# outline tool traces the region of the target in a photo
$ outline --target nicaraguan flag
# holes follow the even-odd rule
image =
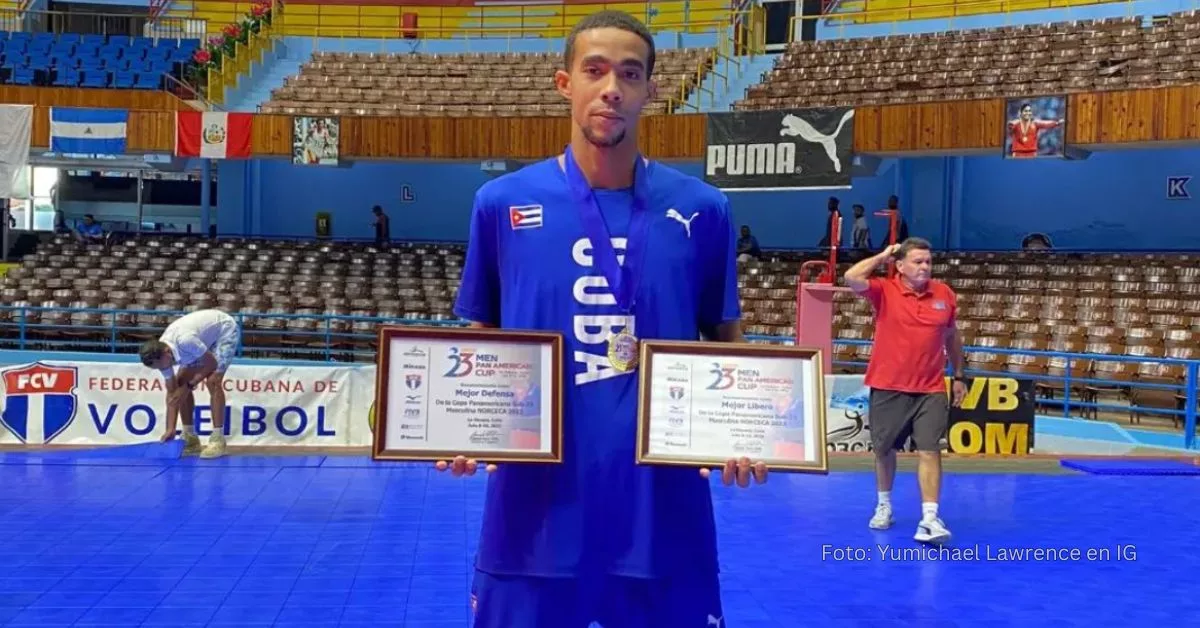
[[[114,155],[125,154],[126,148],[128,110],[119,109],[65,108],[52,107],[50,111],[50,121],[51,151],[58,153]]]

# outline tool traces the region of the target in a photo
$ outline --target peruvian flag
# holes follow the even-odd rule
[[[176,115],[177,126],[175,156],[221,159],[249,159],[250,155],[253,115],[246,113],[179,111]]]

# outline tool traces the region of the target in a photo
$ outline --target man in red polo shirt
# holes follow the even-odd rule
[[[930,278],[932,269],[931,245],[921,238],[909,238],[899,244],[892,244],[880,254],[857,263],[844,273],[848,286],[871,303],[875,313],[874,343],[864,383],[871,389],[869,404],[871,437],[876,460],[878,503],[869,527],[880,530],[889,528],[893,522],[890,496],[896,469],[896,450],[903,447],[910,436],[919,456],[918,477],[922,500],[922,517],[914,537],[917,541],[939,544],[948,541],[951,535],[938,514],[941,474],[941,448],[948,429],[949,410],[945,381],[947,357],[953,370],[953,404],[958,407],[966,393],[963,372],[961,336],[956,327],[957,297],[949,285]],[[878,267],[893,260],[898,271],[893,279],[872,276]]]

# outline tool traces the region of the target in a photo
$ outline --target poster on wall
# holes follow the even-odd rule
[[[322,165],[337,166],[339,162],[340,119],[332,117],[316,117],[298,116],[293,119],[293,163],[299,165]]]
[[[1004,136],[1004,157],[1015,159],[1052,158],[1063,158],[1065,154],[1065,125],[1067,118],[1067,98],[1063,96],[1044,96],[1029,98],[1016,98],[1007,100]]]
[[[951,409],[950,423],[944,448],[954,454],[1010,455],[1029,455],[1034,445],[1035,402],[1033,381],[1006,377],[977,377],[966,380],[968,391],[961,407]],[[827,378],[827,449],[834,452],[868,453],[873,451],[869,415],[869,391],[862,375],[837,375]],[[902,447],[904,451],[913,451],[911,440]]]
[[[851,173],[853,166],[853,127],[854,109],[845,107],[817,108],[709,113],[707,119],[705,170],[704,181],[725,191],[767,191],[813,189],[838,189],[851,187]]]

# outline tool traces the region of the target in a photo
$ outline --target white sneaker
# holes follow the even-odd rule
[[[922,520],[918,525],[914,539],[919,542],[940,545],[950,540],[951,534],[940,518],[935,518],[928,520]]]
[[[185,434],[183,437],[184,444],[183,455],[191,455],[199,453],[202,449],[201,442],[198,436],[194,434]]]
[[[226,452],[226,444],[224,439],[210,439],[208,443],[200,453],[200,457],[207,459],[222,457]]]
[[[877,504],[874,514],[869,523],[869,528],[877,530],[885,530],[891,527],[894,521],[892,513],[892,507],[888,504]]]

